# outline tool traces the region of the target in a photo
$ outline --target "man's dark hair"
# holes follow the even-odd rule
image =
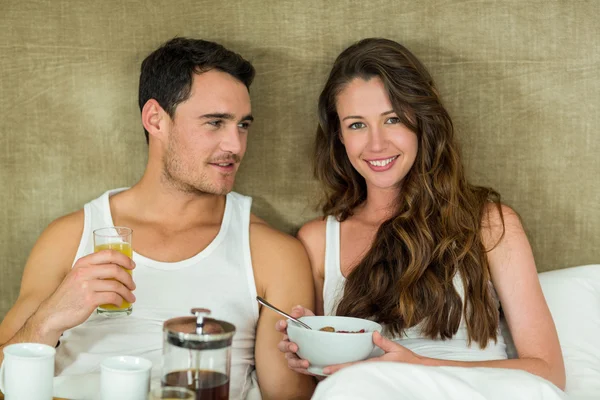
[[[139,95],[138,99],[140,111],[148,100],[155,99],[171,118],[173,118],[177,105],[190,97],[193,74],[198,74],[215,69],[229,74],[240,81],[249,89],[255,74],[254,66],[238,54],[227,49],[219,44],[209,41],[179,37],[170,40],[146,57],[142,64],[139,85]],[[149,133],[144,129],[147,143],[149,142]]]

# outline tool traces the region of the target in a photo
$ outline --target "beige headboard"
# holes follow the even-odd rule
[[[338,1],[316,0],[172,1],[1,0],[0,5],[0,278],[0,319],[16,299],[25,260],[41,230],[54,218],[77,209],[107,189],[133,184],[142,174],[146,158],[146,146],[137,108],[137,82],[140,61],[156,46],[177,35],[215,40],[237,51],[253,62],[258,73],[251,91],[255,121],[236,190],[254,196],[254,212],[277,227],[293,234],[305,220],[318,215],[314,208],[318,192],[310,167],[310,150],[316,123],[316,99],[335,56],[352,41],[371,36],[389,37],[406,45],[424,61],[435,77],[455,123],[469,177],[474,183],[493,186],[521,215],[532,242],[540,272],[600,261],[600,27],[597,1],[508,0],[502,1],[420,1],[406,0]]]

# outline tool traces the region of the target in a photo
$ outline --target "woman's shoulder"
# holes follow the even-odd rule
[[[305,223],[299,230],[297,236],[304,244],[305,242],[312,246],[322,242],[324,249],[325,241],[326,229],[327,221],[327,217],[319,217]]]
[[[523,234],[523,228],[519,214],[508,205],[501,203],[489,202],[484,207],[481,222],[481,234],[484,245],[488,249],[496,246],[507,235],[511,236],[515,234]]]

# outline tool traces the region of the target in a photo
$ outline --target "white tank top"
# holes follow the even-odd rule
[[[480,349],[478,344],[473,343],[470,347],[467,342],[468,337],[466,324],[463,316],[457,332],[451,339],[443,340],[435,340],[423,336],[419,325],[406,329],[403,336],[389,338],[422,356],[434,358],[458,361],[475,361],[507,359],[506,346],[500,328],[498,330],[497,343],[490,342],[485,349]],[[328,216],[326,222],[326,240],[323,293],[324,309],[324,315],[335,315],[335,311],[343,293],[345,279],[341,272],[340,253],[340,222],[332,216]],[[456,289],[464,302],[464,287],[458,273],[453,280]],[[382,353],[379,349],[372,355],[378,355]]]
[[[162,326],[164,321],[171,318],[190,315],[191,308],[201,307],[210,309],[214,318],[234,323],[236,330],[232,345],[230,399],[260,398],[254,371],[254,353],[255,333],[258,317],[257,295],[250,255],[249,229],[251,198],[232,192],[226,196],[225,209],[220,230],[212,242],[203,250],[189,259],[172,263],[155,261],[134,252],[133,259],[137,264],[132,276],[136,284],[136,299],[131,316],[119,318],[107,318],[94,312],[86,322],[65,332],[61,338],[56,357],[56,375],[77,375],[98,372],[100,363],[104,358],[115,355],[137,355],[148,359],[153,362],[152,376],[154,380],[161,376],[163,339]],[[93,229],[114,225],[110,210],[109,197],[125,189],[115,189],[107,192],[84,206],[85,222],[82,236],[75,260],[93,252]],[[135,231],[132,244],[135,250]]]

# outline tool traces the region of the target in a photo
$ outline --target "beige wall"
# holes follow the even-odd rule
[[[438,82],[456,126],[471,181],[495,187],[522,216],[532,242],[540,271],[600,261],[600,139],[600,51],[597,1],[506,0],[502,1],[293,1],[257,0],[233,1],[180,0],[172,2],[138,1],[0,0],[0,262],[0,319],[16,298],[24,262],[38,235],[51,220],[80,206],[109,188],[133,184],[142,174],[147,155],[136,103],[139,63],[148,52],[176,34],[221,41],[251,60],[259,71],[251,93],[256,122],[251,133],[249,149],[236,190],[255,197],[255,212],[283,230],[293,232],[301,223],[317,214],[312,208],[317,191],[309,165],[309,152],[315,126],[316,98],[333,59],[347,44],[367,36],[384,36],[404,43],[424,61]]]

